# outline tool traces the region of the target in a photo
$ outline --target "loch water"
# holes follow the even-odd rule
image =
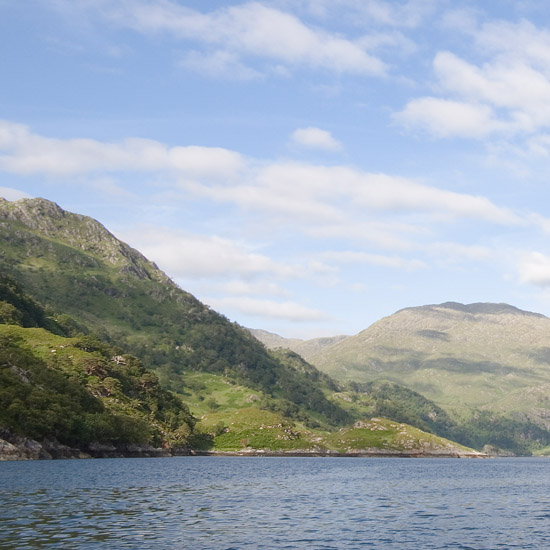
[[[107,459],[0,463],[0,549],[117,549],[210,549],[339,549],[550,549],[550,459],[522,458],[474,460],[448,459],[397,459],[241,457],[182,457],[157,459]]]

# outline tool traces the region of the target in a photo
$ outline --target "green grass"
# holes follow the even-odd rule
[[[201,422],[204,430],[216,430],[220,433],[214,439],[213,450],[222,451],[238,451],[247,449],[280,451],[297,450],[311,450],[316,446],[312,439],[312,432],[290,421],[279,414],[253,407],[249,407],[230,414],[213,412],[206,415]]]
[[[210,412],[231,413],[237,410],[249,407],[253,403],[264,399],[264,394],[260,391],[256,391],[244,386],[238,385],[232,380],[220,375],[189,371],[184,371],[183,377],[186,389],[180,394],[188,405],[193,415],[199,418]]]

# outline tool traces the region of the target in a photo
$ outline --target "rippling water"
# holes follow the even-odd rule
[[[0,549],[9,549],[247,549],[467,549],[550,548],[550,459],[499,459],[489,460],[226,457],[182,457],[169,459],[134,459],[16,462],[0,462]]]

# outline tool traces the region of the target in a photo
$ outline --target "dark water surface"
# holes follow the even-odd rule
[[[169,459],[118,459],[26,462],[0,462],[0,548],[5,549],[295,549],[532,549],[550,549],[550,459],[495,459],[491,460],[415,459],[182,457]]]

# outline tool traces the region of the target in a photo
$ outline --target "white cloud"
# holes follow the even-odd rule
[[[450,10],[444,13],[439,21],[439,25],[443,28],[452,31],[461,31],[462,33],[471,34],[478,26],[478,21],[480,14],[480,10],[470,7],[461,7],[461,8]]]
[[[411,129],[420,128],[439,138],[462,137],[485,139],[498,136],[507,139],[523,139],[550,128],[550,30],[538,28],[528,21],[513,23],[499,21],[468,29],[457,14],[449,20],[455,22],[455,28],[461,28],[487,61],[470,62],[449,51],[439,51],[433,60],[434,89],[441,97],[427,96],[413,99],[398,113],[394,115],[395,120]]]
[[[497,206],[484,197],[453,192],[421,184],[409,179],[365,172],[344,166],[326,166],[292,163],[274,163],[260,168],[258,172],[250,176],[252,181],[245,185],[236,184],[232,186],[198,184],[186,185],[186,189],[215,200],[232,202],[249,209],[259,209],[324,224],[326,225],[356,223],[365,212],[408,213],[425,213],[440,220],[451,218],[477,219],[500,224],[522,224],[523,220],[508,209]]]
[[[487,246],[479,245],[466,245],[454,242],[434,242],[425,247],[426,251],[431,255],[442,259],[446,264],[461,262],[465,260],[470,261],[488,261],[495,257],[494,251]]]
[[[221,312],[236,311],[248,315],[260,317],[268,319],[280,319],[292,322],[314,322],[325,321],[329,319],[327,315],[321,311],[306,307],[291,301],[279,302],[269,300],[241,297],[237,298],[225,298],[217,299],[215,298],[205,299],[206,303]]]
[[[528,20],[521,20],[516,23],[504,21],[495,21],[484,24],[480,31],[474,34],[479,48],[505,58],[514,58],[533,65],[550,74],[550,31],[546,28],[538,28]]]
[[[550,157],[550,134],[546,133],[535,136],[528,141],[528,148],[531,153],[538,156]]]
[[[112,176],[118,171],[147,172],[162,181],[162,187],[171,193],[171,200],[205,199],[214,202],[235,205],[248,224],[241,241],[149,227],[132,233],[125,237],[177,280],[212,280],[218,285],[229,280],[271,284],[285,280],[308,281],[316,285],[341,285],[339,272],[330,264],[317,262],[321,255],[288,262],[277,261],[248,244],[256,240],[255,227],[270,239],[270,231],[283,229],[297,239],[304,237],[327,243],[330,238],[332,248],[359,247],[360,253],[346,252],[331,260],[339,265],[346,261],[364,262],[371,265],[406,270],[423,269],[425,260],[450,263],[490,260],[489,252],[483,247],[434,242],[435,229],[452,232],[454,223],[477,221],[487,224],[548,230],[550,221],[532,212],[519,212],[497,205],[485,197],[442,189],[402,177],[371,173],[346,166],[329,166],[290,162],[261,161],[244,157],[235,152],[217,148],[168,146],[156,141],[132,138],[116,143],[108,143],[87,139],[56,139],[33,134],[26,126],[0,121],[0,169],[28,174],[43,174],[53,176],[78,175],[95,189],[124,198],[133,196]],[[252,286],[225,290],[230,295],[257,295]],[[264,287],[263,291],[279,297],[277,288]]]
[[[522,131],[529,132],[550,123],[550,82],[547,75],[528,64],[525,59],[518,59],[514,56],[496,59],[492,62],[479,67],[466,62],[449,52],[440,52],[435,56],[434,69],[440,86],[449,93],[456,94],[471,102],[482,102],[496,109],[506,109],[506,115],[502,118],[501,129],[515,132]]]
[[[190,177],[219,177],[232,178],[243,169],[245,162],[240,154],[223,148],[194,146],[182,147],[170,147],[157,141],[140,138],[129,138],[117,143],[106,143],[90,139],[58,139],[45,137],[32,133],[27,126],[6,121],[0,121],[0,169],[7,172],[22,174],[43,174],[61,176],[109,171],[154,172],[174,172]]]
[[[251,2],[235,6],[224,7],[208,13],[202,13],[169,0],[153,3],[136,0],[132,2],[123,2],[110,7],[104,5],[102,13],[116,23],[143,33],[169,33],[177,38],[194,40],[230,53],[255,58],[265,59],[278,63],[285,63],[292,66],[306,66],[317,69],[325,69],[341,73],[352,73],[372,75],[381,75],[385,73],[385,64],[353,41],[316,28],[309,27],[295,16],[256,2]]]
[[[9,201],[13,201],[18,200],[24,198],[32,198],[32,196],[27,193],[20,190],[7,187],[0,187],[0,197],[5,199]]]
[[[459,101],[429,97],[411,100],[401,112],[395,113],[393,119],[409,129],[419,128],[439,138],[457,137],[470,138],[484,138],[494,132],[498,127],[491,108],[485,105],[475,104]]]
[[[295,143],[304,147],[315,149],[320,149],[330,151],[340,151],[342,148],[341,144],[328,131],[315,127],[307,127],[295,130],[291,136],[291,140]]]
[[[519,259],[518,267],[520,282],[533,284],[542,287],[550,287],[550,256],[537,252],[533,252],[523,256]]]
[[[125,234],[124,238],[143,253],[147,257],[156,263],[172,277],[188,279],[241,277],[245,280],[267,274],[274,278],[285,278],[301,276],[304,271],[295,267],[279,263],[264,255],[256,253],[244,245],[220,237],[191,234],[184,231],[148,226],[143,226]]]
[[[239,80],[250,80],[262,77],[261,73],[245,65],[241,62],[236,54],[227,51],[219,50],[214,52],[205,53],[197,51],[191,51],[184,55],[180,62],[181,66],[206,76],[214,78],[225,78]]]
[[[341,264],[369,264],[381,267],[387,267],[397,269],[402,269],[409,271],[428,267],[426,263],[420,260],[414,259],[408,259],[400,257],[369,253],[358,251],[349,251],[336,251],[326,252],[322,254],[322,258]]]
[[[211,294],[214,292],[218,294],[236,296],[267,296],[288,297],[290,293],[278,284],[267,281],[254,281],[238,279],[225,282],[220,282],[214,285],[202,285],[203,291]]]
[[[347,20],[358,26],[370,27],[376,25],[413,28],[425,21],[436,9],[436,2],[432,0],[394,0],[390,1],[384,0],[301,0],[312,14],[318,17],[325,18],[338,16]],[[288,4],[296,4],[295,0]]]

